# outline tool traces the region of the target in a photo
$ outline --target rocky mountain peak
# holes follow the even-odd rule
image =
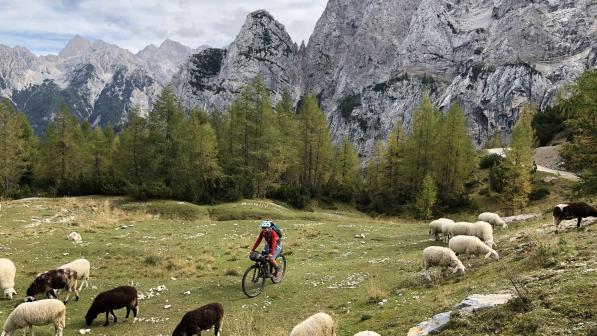
[[[63,58],[67,58],[81,55],[93,44],[83,37],[79,35],[75,35],[59,53],[59,57]]]
[[[234,101],[242,89],[247,83],[260,76],[272,93],[272,98],[274,102],[281,98],[283,92],[288,91],[294,99],[298,99],[300,95],[301,79],[301,68],[297,45],[292,40],[282,24],[275,20],[271,14],[264,10],[259,10],[248,14],[239,34],[226,50],[211,48],[194,55],[190,60],[173,79],[172,83],[177,94],[183,103],[190,108],[197,107],[211,109],[225,109]]]

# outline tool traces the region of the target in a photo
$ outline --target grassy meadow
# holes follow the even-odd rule
[[[38,273],[82,257],[88,258],[92,265],[90,287],[82,289],[80,301],[68,302],[66,335],[75,335],[84,325],[84,316],[94,297],[101,291],[133,282],[141,294],[159,293],[140,301],[140,320],[124,322],[125,309],[116,311],[119,322],[103,328],[104,315],[99,315],[91,327],[91,335],[169,335],[185,312],[212,301],[221,302],[226,310],[222,335],[255,336],[288,335],[293,326],[315,312],[324,311],[333,316],[339,327],[338,335],[347,336],[362,330],[374,330],[383,335],[405,335],[409,329],[430,316],[448,310],[471,293],[489,294],[506,291],[520,294],[525,298],[469,317],[456,317],[441,335],[585,335],[596,331],[597,307],[597,246],[595,225],[581,230],[569,229],[556,236],[552,231],[550,208],[558,195],[553,192],[549,199],[530,205],[541,216],[494,232],[501,258],[498,263],[476,258],[464,263],[471,264],[464,276],[442,276],[437,269],[432,272],[432,282],[425,281],[421,273],[421,250],[427,246],[444,243],[431,241],[425,222],[405,219],[374,219],[346,206],[299,211],[265,200],[249,200],[213,206],[200,206],[176,201],[156,201],[141,203],[118,197],[89,197],[15,200],[2,202],[0,210],[0,257],[11,258],[17,267],[15,300],[0,299],[0,319],[3,323],[14,305],[23,298],[27,287]],[[274,285],[268,281],[264,293],[250,300],[241,290],[241,275],[251,263],[246,256],[258,233],[258,219],[271,218],[285,229],[284,249],[288,262],[287,274],[281,284]],[[84,243],[77,244],[65,238],[70,231],[80,232]],[[36,335],[53,335],[53,326],[34,327]],[[452,215],[454,219],[473,220],[473,213]],[[156,292],[157,286],[166,286],[165,290]]]

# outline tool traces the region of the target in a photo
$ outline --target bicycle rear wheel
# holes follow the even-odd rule
[[[284,255],[280,255],[277,259],[277,263],[280,268],[280,275],[277,277],[273,277],[272,276],[271,281],[276,284],[281,282],[286,272],[287,263],[285,258]]]
[[[265,279],[263,271],[260,267],[256,265],[251,265],[245,272],[243,276],[242,283],[242,287],[243,291],[247,296],[251,298],[255,297],[260,294],[265,284]]]

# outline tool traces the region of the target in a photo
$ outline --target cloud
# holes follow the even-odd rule
[[[193,48],[205,44],[217,47],[227,46],[233,40],[243,24],[247,14],[258,9],[265,9],[284,25],[295,42],[307,40],[324,9],[327,0],[209,0],[195,1],[183,0],[173,1],[151,0],[106,0],[102,1],[84,0],[67,0],[57,1],[35,0],[0,0],[0,44],[25,46],[36,54],[57,53],[63,48],[69,38],[78,34],[90,39],[101,39],[136,52],[149,44],[159,45],[166,38],[178,41]]]

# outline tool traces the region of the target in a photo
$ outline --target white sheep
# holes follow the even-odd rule
[[[17,294],[14,288],[15,283],[14,283],[16,271],[16,268],[14,264],[11,260],[4,258],[0,258],[0,288],[3,288],[4,296],[12,299],[13,295]]]
[[[81,258],[69,263],[63,265],[57,268],[60,269],[70,269],[76,271],[77,275],[77,281],[81,279],[81,286],[76,290],[80,291],[84,284],[87,289],[88,285],[88,281],[90,276],[90,269],[91,267],[89,262],[87,259]],[[75,282],[75,288],[77,285]]]
[[[444,233],[443,229],[444,227],[445,226],[455,222],[453,220],[445,218],[440,218],[429,223],[429,235],[433,235],[435,236],[435,240],[437,241],[439,237],[439,233]]]
[[[492,225],[488,223],[483,221],[477,221],[477,222],[470,224],[468,233],[465,235],[473,236],[478,238],[482,240],[488,246],[493,248],[493,247],[497,246],[493,239],[493,230]]]
[[[25,335],[29,331],[33,336],[33,326],[41,326],[53,323],[55,328],[55,336],[62,336],[65,323],[66,307],[59,299],[45,299],[37,301],[23,303],[17,306],[10,314],[6,320],[4,326],[1,336],[9,336],[13,335],[15,330],[25,328]]]
[[[468,235],[469,233],[469,226],[473,223],[465,222],[455,222],[455,223],[447,225],[445,226],[446,230],[445,234],[447,239],[449,239],[454,236],[459,235]]]
[[[464,254],[473,255],[485,255],[485,259],[490,257],[495,260],[499,260],[499,256],[497,252],[488,246],[484,243],[478,238],[473,236],[462,236],[458,236],[452,237],[449,241],[448,247],[453,250],[456,255]]]
[[[431,280],[428,269],[433,266],[439,266],[444,268],[449,267],[453,267],[453,273],[459,272],[464,273],[466,268],[451,249],[445,247],[433,246],[429,246],[423,250],[423,268],[427,279]]]
[[[366,330],[368,331],[361,331],[354,335],[355,336],[381,336],[381,335],[373,331],[372,331]]]
[[[67,235],[67,239],[76,242],[81,242],[82,240],[82,238],[80,234],[74,231]]]
[[[291,331],[290,336],[336,336],[335,327],[333,319],[326,313],[321,312],[311,316],[305,320],[295,326]]]
[[[508,226],[506,222],[502,220],[498,214],[489,212],[483,212],[485,213],[481,213],[478,217],[478,220],[490,223],[493,226],[502,226],[503,228],[507,228]]]

